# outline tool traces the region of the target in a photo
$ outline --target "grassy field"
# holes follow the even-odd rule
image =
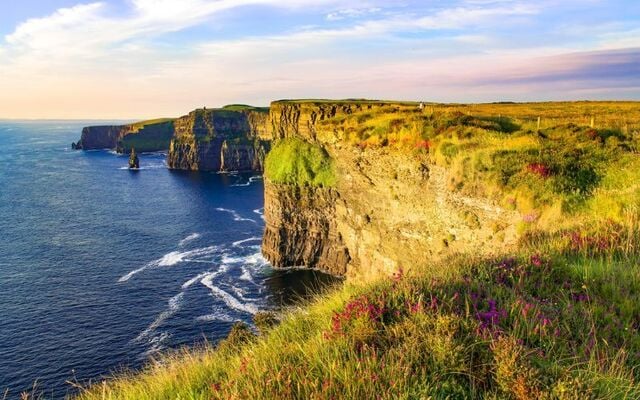
[[[503,399],[640,399],[640,219],[639,162],[640,103],[571,103],[455,105],[409,105],[377,113],[364,112],[322,121],[320,129],[329,129],[362,152],[373,146],[425,156],[451,170],[450,190],[494,198],[504,206],[518,209],[523,216],[519,250],[486,258],[462,254],[418,270],[403,271],[364,285],[352,281],[297,308],[284,311],[275,325],[273,314],[257,314],[256,331],[238,324],[223,343],[166,354],[141,372],[120,375],[81,390],[80,399],[451,399],[466,398]],[[335,178],[329,157],[316,146],[295,139],[279,142],[267,158],[266,175],[273,180],[286,183],[330,185]]]

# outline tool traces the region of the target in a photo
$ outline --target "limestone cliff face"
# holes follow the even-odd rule
[[[174,135],[169,147],[167,163],[169,167],[174,169],[216,171],[262,171],[265,156],[268,150],[271,137],[268,122],[268,112],[249,110],[234,111],[223,109],[201,109],[177,119],[174,124]]]
[[[305,266],[321,270],[338,275],[344,275],[347,271],[347,267],[350,261],[349,253],[338,230],[335,206],[339,196],[338,192],[332,189],[269,184],[265,185],[265,198],[269,199],[265,204],[264,216],[267,221],[263,238],[263,253],[275,267]]]
[[[456,252],[491,253],[513,245],[516,239],[515,225],[520,218],[516,212],[505,210],[485,199],[465,197],[448,189],[448,171],[429,162],[428,156],[386,148],[364,149],[346,143],[340,130],[332,129],[330,124],[318,124],[324,119],[347,114],[363,107],[393,113],[405,106],[399,104],[299,103],[286,102],[271,104],[272,128],[276,137],[296,136],[322,146],[335,161],[339,183],[333,188],[306,188],[265,181],[265,213],[266,227],[263,243],[263,255],[277,267],[308,266],[343,275],[367,278],[396,272],[400,268],[409,269]]]
[[[92,150],[93,149],[116,149],[120,140],[128,133],[130,132],[130,128],[127,124],[122,126],[92,126],[83,128],[80,140],[75,145],[76,149]]]
[[[296,136],[310,140],[316,140],[318,135],[317,124],[326,119],[350,115],[357,111],[370,110],[375,111],[385,107],[396,107],[380,102],[355,102],[351,103],[347,102],[332,103],[322,102],[312,102],[278,101],[272,103],[270,109],[271,131],[274,138],[284,138]]]
[[[161,120],[142,122],[132,124],[103,126],[92,126],[83,128],[80,140],[72,146],[75,149],[91,150],[96,149],[110,149],[118,151],[120,153],[129,153],[133,147],[140,152],[162,151],[167,149],[171,138],[173,134],[173,121],[169,120]]]

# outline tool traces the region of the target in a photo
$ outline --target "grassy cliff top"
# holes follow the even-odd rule
[[[620,220],[626,211],[640,206],[640,102],[560,102],[556,103],[520,103],[459,105],[445,104],[425,104],[423,108],[384,106],[372,109],[358,109],[319,121],[316,130],[321,141],[324,135],[330,141],[338,139],[363,152],[380,149],[425,155],[435,164],[446,167],[450,173],[449,189],[466,195],[492,198],[503,207],[518,210],[523,216],[520,231],[561,229],[569,224],[594,218]]]
[[[269,112],[269,107],[258,107],[242,104],[230,104],[232,105],[227,105],[222,107],[223,110],[236,111],[250,111],[265,112],[263,113]]]
[[[143,372],[118,376],[81,393],[81,399],[283,399],[287,398],[342,399],[417,399],[421,398],[510,399],[640,399],[640,318],[640,266],[638,218],[630,218],[625,226],[595,226],[583,236],[559,237],[526,245],[517,253],[485,259],[462,255],[409,275],[399,270],[394,277],[363,285],[346,285],[300,309],[287,312],[276,327],[270,314],[258,314],[255,319],[259,336],[243,325],[234,326],[228,338],[215,348],[208,345],[167,355],[149,365]],[[600,244],[590,247],[591,239]]]
[[[351,99],[284,99],[271,102],[272,105],[283,104],[309,104],[313,105],[334,104],[338,105],[347,104],[381,104],[390,105],[388,104],[398,105],[417,106],[421,102],[411,101],[378,100],[372,99],[362,99],[355,98]]]

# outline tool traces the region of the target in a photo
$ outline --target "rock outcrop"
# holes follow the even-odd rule
[[[299,187],[294,185],[281,185],[267,184],[265,188],[265,198],[269,199],[265,204],[264,215],[267,222],[263,238],[263,253],[274,267],[304,266],[343,276],[347,271],[347,267],[350,261],[349,251],[344,244],[341,236],[338,231],[335,206],[338,199],[338,192],[330,188]]]
[[[131,151],[129,159],[129,169],[138,169],[140,168],[139,159],[136,153],[134,148],[132,148]]]
[[[314,188],[273,182],[265,178],[265,216],[266,226],[262,250],[265,257],[276,267],[308,266],[341,275],[354,276],[364,279],[411,268],[457,252],[487,253],[511,246],[516,241],[515,225],[520,219],[516,212],[503,209],[486,199],[465,197],[448,189],[448,171],[431,163],[427,155],[388,148],[362,148],[346,142],[344,135],[349,128],[337,128],[336,124],[352,113],[371,110],[378,115],[388,113],[413,112],[401,104],[354,102],[319,103],[286,101],[271,103],[272,130],[277,138],[298,137],[323,147],[335,162],[338,182],[333,188]]]
[[[125,125],[93,126],[84,128],[80,140],[72,145],[72,149],[111,149],[121,153],[129,153],[134,146],[139,152],[168,151],[167,165],[172,169],[212,171],[262,171],[264,167],[264,159],[269,150],[272,137],[268,108],[258,108],[241,105],[235,105],[216,109],[199,109],[177,119],[164,119],[139,122]]]
[[[199,109],[175,120],[175,132],[170,144],[167,162],[168,166],[173,169],[215,171],[262,171],[265,156],[269,149],[271,136],[268,124],[269,116],[268,110],[251,108],[236,110],[222,109]]]

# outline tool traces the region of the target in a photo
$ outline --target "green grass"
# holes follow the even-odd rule
[[[222,109],[232,111],[255,111],[259,112],[268,113],[269,111],[269,107],[258,107],[242,104],[233,104],[222,107]]]
[[[319,146],[296,138],[287,138],[276,143],[267,156],[265,163],[265,176],[273,182],[287,184],[294,184],[304,186],[311,186],[330,187],[335,185],[336,181],[336,175],[334,163],[326,151]]]
[[[428,157],[430,162],[447,168],[450,172],[449,189],[465,195],[491,198],[503,206],[517,209],[525,218],[521,231],[536,229],[559,229],[594,217],[620,220],[627,208],[640,206],[640,189],[637,183],[640,179],[640,107],[634,102],[564,102],[566,103],[482,104],[472,105],[426,104],[422,110],[413,103],[383,104],[379,107],[352,109],[350,114],[340,114],[320,121],[317,130],[332,132],[344,142],[362,150],[383,148],[394,151]],[[593,116],[594,127],[590,127]]]
[[[133,147],[139,152],[145,152],[165,150],[169,148],[170,141],[173,135],[174,129],[174,119],[164,118],[138,122],[131,125],[132,133],[127,135],[120,141],[118,150],[124,153],[129,153]]]
[[[411,273],[399,272],[392,278],[359,285],[349,284],[322,296],[306,306],[284,313],[280,325],[262,330],[259,336],[237,327],[217,348],[206,346],[165,355],[141,373],[124,374],[81,392],[81,399],[280,399],[284,398],[347,399],[493,398],[498,399],[622,399],[639,397],[640,329],[640,258],[636,250],[630,251],[612,245],[599,247],[599,253],[585,253],[566,242],[563,236],[550,236],[542,241],[525,243],[515,254],[482,259],[462,255]],[[636,219],[627,221],[633,225],[629,242],[640,243]]]

